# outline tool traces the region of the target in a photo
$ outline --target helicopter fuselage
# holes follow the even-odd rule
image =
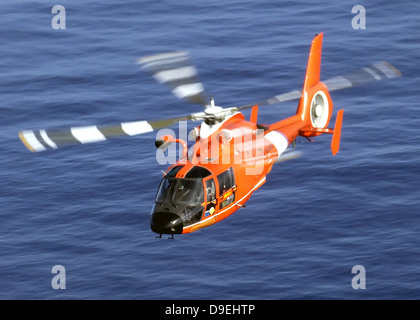
[[[262,186],[266,180],[266,176],[271,170],[273,165],[294,139],[293,136],[289,137],[277,130],[270,130],[270,126],[262,126],[250,121],[246,121],[244,115],[239,112],[220,122],[209,125],[205,123],[195,129],[198,133],[195,144],[190,148],[190,152],[168,168],[159,187],[151,218],[151,229],[155,232],[161,234],[170,234],[189,233],[211,225],[226,218],[245,205],[255,190]],[[174,137],[163,137],[164,142],[175,142]],[[257,107],[254,107],[252,119],[256,120]],[[290,124],[286,123],[285,129],[291,125],[296,126],[295,121]]]

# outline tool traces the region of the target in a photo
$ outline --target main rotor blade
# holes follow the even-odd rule
[[[347,88],[365,85],[372,82],[384,80],[399,77],[402,75],[399,70],[387,62],[383,61],[340,76],[338,76],[322,81],[327,87],[330,92]],[[237,110],[241,110],[251,108],[256,105],[261,106],[275,104],[288,101],[299,100],[301,96],[301,91],[296,90],[287,93],[281,94],[266,100],[236,108]]]
[[[84,144],[103,141],[116,137],[125,136],[133,136],[153,131],[162,128],[168,127],[182,120],[190,120],[189,116],[185,117],[162,120],[152,121],[144,121],[128,122],[107,126],[95,126],[73,127],[67,129],[47,130],[26,130],[19,132],[19,136],[23,143],[30,151],[37,152],[43,151],[51,149],[55,149],[70,145]]]
[[[137,64],[141,65],[143,69],[151,73],[156,80],[160,83],[166,84],[172,87],[172,92],[177,98],[184,99],[192,103],[207,105],[208,103],[205,97],[205,92],[203,84],[198,80],[198,73],[195,67],[191,62],[187,52],[171,52],[140,58],[137,60]]]
[[[389,63],[383,61],[363,68],[347,74],[331,78],[324,81],[323,82],[327,87],[329,91],[334,91],[342,89],[364,85],[372,82],[377,81],[399,77],[402,75],[400,71]]]
[[[256,105],[261,106],[275,104],[283,102],[291,101],[300,99],[301,95],[301,91],[292,91],[287,93],[281,94],[271,98],[252,104],[242,106],[235,108],[239,111],[240,110],[251,108]]]

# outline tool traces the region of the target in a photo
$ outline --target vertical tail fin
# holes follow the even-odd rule
[[[308,60],[307,69],[303,89],[303,91],[306,91],[315,85],[320,81],[321,61],[322,49],[323,33],[319,33],[321,34],[316,35],[312,42],[312,43]]]
[[[327,129],[333,110],[333,104],[328,89],[324,83],[320,81],[321,63],[322,50],[323,32],[313,39],[309,55],[306,73],[301,97],[298,108],[297,113],[304,122],[306,126],[300,130],[300,135],[307,137],[311,137],[326,133],[333,133],[331,145],[332,154],[336,156],[340,146],[341,130],[343,115],[343,110],[340,110],[337,115],[334,129]]]
[[[306,73],[301,97],[296,114],[299,115],[306,125],[306,131],[312,128],[326,128],[332,114],[333,104],[327,88],[320,80],[323,34],[323,32],[314,37],[311,47],[309,55]],[[310,135],[312,136],[319,135],[319,133]]]

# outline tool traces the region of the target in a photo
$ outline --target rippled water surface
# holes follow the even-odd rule
[[[0,5],[0,151],[0,299],[368,299],[418,299],[420,295],[420,166],[419,99],[420,3],[406,0],[403,4],[387,1],[343,1],[339,3],[331,1],[213,1],[206,3],[191,1],[61,1],[67,12],[66,30],[54,30],[51,25],[53,1],[3,0]],[[308,52],[313,35],[324,31],[322,78],[332,77],[385,59],[400,69],[404,77],[332,94],[335,107],[345,110],[340,154],[331,157],[329,136],[318,137],[313,144],[299,139],[297,148],[305,154],[301,158],[277,165],[267,178],[267,183],[254,194],[246,207],[218,224],[188,235],[177,236],[174,242],[155,238],[149,227],[150,212],[163,167],[155,161],[155,132],[135,137],[35,154],[28,152],[17,137],[18,130],[100,124],[171,117],[201,111],[200,107],[187,104],[173,97],[168,89],[158,84],[134,63],[137,57],[174,50],[189,50],[208,92],[214,96],[219,106],[242,105],[302,87]],[[292,115],[296,108],[296,102],[260,108],[259,122],[270,123]],[[366,7],[366,30],[353,30],[351,9],[356,3]],[[66,267],[66,290],[53,290],[51,269],[55,264]],[[351,285],[353,265],[363,265],[366,270],[366,290],[354,290]]]

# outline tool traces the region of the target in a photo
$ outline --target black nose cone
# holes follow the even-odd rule
[[[183,230],[183,222],[181,218],[177,215],[173,213],[167,212],[156,212],[152,214],[150,222],[152,231],[156,233],[163,234],[181,234]]]

